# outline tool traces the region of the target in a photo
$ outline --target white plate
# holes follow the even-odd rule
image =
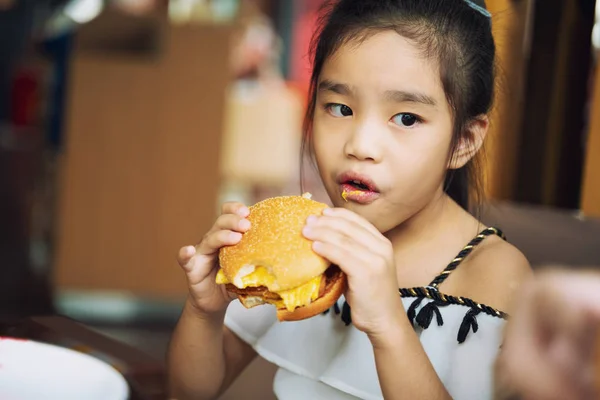
[[[124,378],[115,368],[96,358],[65,348],[37,342],[0,337],[0,400],[38,400],[42,399],[79,400],[126,400],[129,395],[128,386]]]

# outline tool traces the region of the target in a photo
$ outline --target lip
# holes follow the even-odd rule
[[[352,202],[364,205],[372,203],[380,197],[380,193],[374,191],[368,190],[358,190],[353,186],[347,183],[340,184],[341,192],[341,197],[346,201],[352,201]]]
[[[350,181],[356,180],[360,182],[367,187],[369,192],[379,193],[379,189],[373,180],[367,176],[354,171],[348,171],[339,175],[337,180],[338,184],[342,185],[346,184]]]
[[[340,188],[340,196],[346,201],[351,201],[355,203],[366,205],[372,203],[380,197],[379,189],[373,180],[369,177],[363,174],[353,171],[348,171],[339,175],[337,180]],[[366,187],[366,190],[361,190],[349,183],[351,181],[358,181]]]

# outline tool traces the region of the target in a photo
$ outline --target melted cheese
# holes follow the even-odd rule
[[[347,197],[350,195],[355,195],[360,194],[363,192],[359,190],[356,191],[346,191],[342,192],[342,197],[346,202],[348,201]]]
[[[310,303],[318,298],[322,276],[321,274],[308,282],[294,289],[277,292],[282,299],[288,311],[293,311],[298,307],[310,304]]]
[[[279,308],[285,307],[288,311],[292,311],[301,306],[307,305],[318,298],[322,275],[319,275],[306,283],[296,288],[288,290],[276,292],[283,300],[272,302]],[[275,282],[275,278],[263,267],[257,267],[255,271],[242,278],[243,288],[263,286],[269,287]],[[231,283],[220,268],[216,277],[216,284],[226,284]]]
[[[253,287],[264,286],[268,288],[275,284],[275,277],[268,272],[266,268],[262,267],[257,267],[253,272],[241,278],[242,284],[243,286],[240,288]]]
[[[219,284],[228,284],[230,283],[226,276],[225,275],[222,269],[219,269],[216,276],[216,283]]]

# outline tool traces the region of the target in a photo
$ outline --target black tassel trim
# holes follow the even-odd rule
[[[408,298],[412,297],[421,298],[427,298],[449,304],[455,304],[477,309],[491,316],[506,319],[508,318],[508,314],[486,305],[478,303],[468,298],[462,297],[457,297],[444,294],[435,289],[427,287],[415,287],[417,288],[403,289],[399,289],[400,296]]]
[[[443,319],[439,307],[447,306],[447,304],[440,301],[432,301],[424,306],[419,312],[416,317],[416,322],[421,328],[425,329],[429,328],[435,314],[437,326],[443,326]]]
[[[416,309],[421,303],[423,299],[424,298],[416,298],[411,304],[408,310],[407,311],[407,315],[410,322],[410,323],[414,325],[414,322],[416,314]]]
[[[478,330],[478,323],[476,317],[481,311],[477,309],[473,308],[467,312],[459,329],[457,337],[458,343],[464,343],[471,329],[475,334]]]
[[[344,322],[346,326],[350,325],[352,323],[350,306],[349,305],[345,300],[342,309],[341,318],[343,322]]]
[[[341,312],[340,308],[337,302],[333,305],[334,314],[339,315]],[[326,310],[321,314],[323,315],[327,315],[331,310],[331,308]]]

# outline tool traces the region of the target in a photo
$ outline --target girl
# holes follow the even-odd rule
[[[220,247],[237,243],[249,227],[247,208],[240,204],[224,204],[223,213],[197,247],[182,247],[178,259],[187,275],[190,293],[172,340],[169,357],[172,395],[178,398],[217,398],[258,354],[279,366],[273,388],[280,399],[397,399],[486,399],[492,396],[493,363],[501,344],[501,333],[513,293],[531,271],[523,255],[503,240],[500,230],[485,227],[467,212],[470,184],[475,182],[475,159],[490,125],[487,116],[493,100],[495,51],[490,16],[481,0],[337,0],[326,10],[315,42],[310,104],[307,112],[304,148],[310,150],[334,207],[307,221],[303,235],[314,242],[314,250],[347,273],[349,288],[333,312],[296,323],[277,323],[274,308],[265,305],[248,310],[232,300],[222,287],[215,284],[216,256]],[[368,188],[367,194],[342,196],[344,186],[353,180]]]

